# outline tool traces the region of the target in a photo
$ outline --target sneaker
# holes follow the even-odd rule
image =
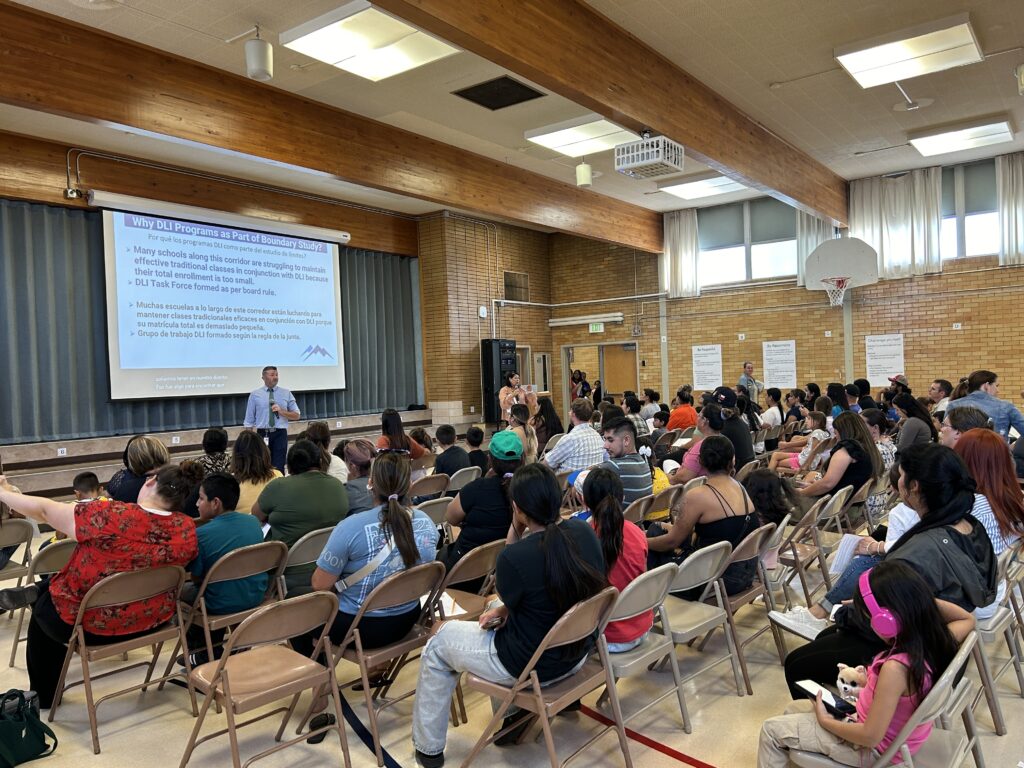
[[[190,652],[189,657],[190,664],[193,669],[210,661],[209,655],[205,649]],[[214,659],[219,660],[223,654],[223,649],[220,645],[214,648]],[[185,667],[185,657],[182,655],[177,658],[176,663],[180,666]]]
[[[34,584],[24,586],[5,589],[0,590],[0,608],[9,611],[13,611],[17,609],[34,605],[39,596],[39,587]]]
[[[828,621],[824,619],[817,619],[806,607],[798,606],[786,612],[780,611],[772,611],[768,613],[770,620],[787,630],[805,639],[814,640],[828,625]]]
[[[444,764],[444,756],[443,752],[439,754],[433,755],[422,752],[417,749],[415,755],[417,763],[424,768],[441,768]]]

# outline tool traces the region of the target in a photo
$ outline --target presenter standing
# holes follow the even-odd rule
[[[300,419],[299,409],[291,392],[285,388],[278,386],[279,374],[276,366],[265,366],[262,371],[263,386],[256,389],[249,395],[243,426],[247,428],[255,428],[258,434],[264,438],[270,450],[272,465],[283,473],[285,465],[288,444],[287,433],[287,422]]]

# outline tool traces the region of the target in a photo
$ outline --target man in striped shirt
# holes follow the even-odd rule
[[[636,444],[636,431],[632,422],[627,418],[616,418],[603,425],[602,429],[604,445],[610,459],[599,466],[605,467],[619,475],[624,489],[624,501],[627,505],[638,499],[652,494],[653,484],[651,469],[647,459],[637,453]]]
[[[570,409],[570,421],[572,428],[544,457],[543,461],[556,472],[581,470],[602,463],[607,457],[601,435],[590,426],[590,420],[593,413],[593,407],[590,401],[584,398],[578,398],[572,402]]]

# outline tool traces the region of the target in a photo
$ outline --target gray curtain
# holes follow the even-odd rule
[[[241,424],[246,401],[245,395],[122,402],[109,402],[108,363],[102,223],[100,212],[0,200],[0,445],[8,444]],[[305,420],[378,412],[387,407],[403,408],[422,399],[418,260],[408,257],[341,247],[340,269],[347,390],[295,394]],[[259,371],[254,371],[254,387],[259,384]]]

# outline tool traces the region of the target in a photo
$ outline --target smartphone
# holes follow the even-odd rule
[[[497,616],[485,622],[482,626],[482,629],[487,630],[495,629],[502,625],[504,620],[501,616]]]
[[[834,718],[843,720],[855,714],[857,709],[848,702],[836,696],[829,690],[810,680],[797,681],[797,686],[806,693],[812,699],[816,699],[818,692],[822,692],[822,699],[826,709]]]

